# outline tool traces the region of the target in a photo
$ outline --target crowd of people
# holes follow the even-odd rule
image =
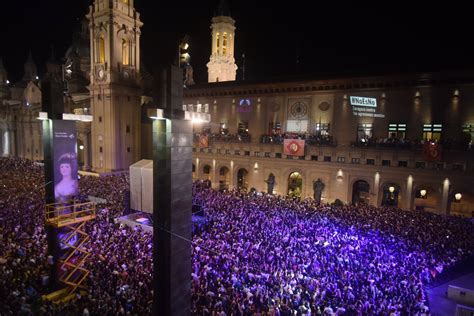
[[[192,292],[191,313],[198,315],[421,315],[430,313],[424,287],[446,269],[450,269],[460,261],[471,256],[474,249],[474,225],[469,221],[454,217],[445,218],[431,213],[406,211],[392,208],[317,205],[312,199],[299,200],[238,191],[218,192],[197,181],[193,186],[193,204],[201,206],[207,218],[206,225],[192,237]],[[78,183],[83,196],[94,196],[106,200],[99,207],[97,218],[85,226],[92,239],[84,246],[92,253],[85,267],[91,271],[86,281],[89,287],[88,295],[78,293],[75,298],[64,304],[45,303],[39,298],[48,291],[49,262],[44,224],[44,184],[42,167],[28,161],[16,158],[0,158],[0,303],[2,315],[150,315],[152,306],[152,235],[139,228],[132,228],[116,223],[115,218],[126,211],[127,176],[82,177]]]
[[[363,315],[417,315],[428,314],[429,310],[424,287],[445,269],[449,269],[462,259],[471,256],[474,249],[473,226],[471,222],[456,218],[447,219],[430,213],[405,211],[394,208],[379,208],[368,206],[317,206],[312,199],[303,200],[275,198],[269,195],[245,194],[236,191],[225,194],[201,187],[194,194],[195,203],[201,203],[210,217],[210,224],[200,236],[196,236],[193,257],[193,311],[197,314],[207,314],[211,311],[223,311],[227,314],[245,314],[294,315],[332,314]]]

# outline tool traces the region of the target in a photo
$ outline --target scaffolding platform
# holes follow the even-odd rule
[[[83,246],[89,241],[90,237],[84,230],[84,225],[89,221],[95,219],[96,215],[96,207],[94,202],[80,202],[74,200],[63,203],[57,203],[47,204],[45,208],[45,215],[46,225],[50,225],[62,231],[58,235],[60,247],[65,249],[59,262],[59,281],[65,286],[59,290],[43,296],[43,300],[47,300],[57,303],[62,303],[66,302],[74,297],[77,290],[80,290],[83,294],[87,293],[87,287],[84,283],[90,271],[83,266],[91,253]]]

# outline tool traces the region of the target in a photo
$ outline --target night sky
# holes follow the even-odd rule
[[[471,22],[471,11],[463,4],[449,2],[416,7],[412,4],[380,2],[376,4],[345,3],[337,1],[289,1],[245,0],[230,0],[231,15],[236,21],[236,61],[239,68],[236,78],[241,79],[242,52],[246,55],[246,80],[268,80],[290,77],[319,77],[339,75],[391,74],[399,72],[432,71],[455,69],[474,69],[473,26]],[[87,12],[89,0],[51,0],[37,1],[25,0],[4,2],[0,15],[0,54],[13,82],[21,78],[23,71],[23,65],[30,49],[41,74],[53,46],[58,59],[63,57],[67,47],[71,44],[73,31],[81,26],[79,22]],[[142,57],[146,67],[150,72],[158,65],[167,63],[175,56],[179,40],[187,33],[191,36],[191,63],[194,68],[195,80],[201,83],[207,80],[207,64],[210,53],[210,21],[217,8],[218,0],[184,0],[171,2],[155,0],[135,0],[135,7],[140,12],[144,26],[142,30]],[[308,3],[313,3],[314,8],[309,8]]]

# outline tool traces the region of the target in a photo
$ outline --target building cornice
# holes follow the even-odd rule
[[[427,87],[437,85],[459,85],[474,84],[474,71],[460,71],[458,72],[447,72],[425,73],[381,76],[363,76],[340,78],[316,79],[296,79],[280,80],[271,82],[267,81],[254,82],[246,81],[234,81],[213,83],[199,84],[191,86],[184,90],[184,98],[201,97],[214,97],[248,95],[279,95],[283,93],[311,93],[328,91],[355,90],[398,89],[420,87]]]

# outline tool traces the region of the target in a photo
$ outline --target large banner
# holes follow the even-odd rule
[[[207,148],[209,146],[209,142],[208,135],[203,135],[202,133],[199,137],[199,148]]]
[[[285,139],[284,142],[284,154],[292,156],[304,156],[305,154],[305,140],[295,139]]]
[[[78,194],[78,172],[76,138],[75,121],[53,120],[53,143],[54,155],[53,159],[54,175],[54,190],[56,202],[65,202]]]
[[[426,141],[423,146],[423,150],[424,158],[426,161],[433,162],[438,162],[442,160],[442,150],[441,145],[438,144],[438,143]]]

